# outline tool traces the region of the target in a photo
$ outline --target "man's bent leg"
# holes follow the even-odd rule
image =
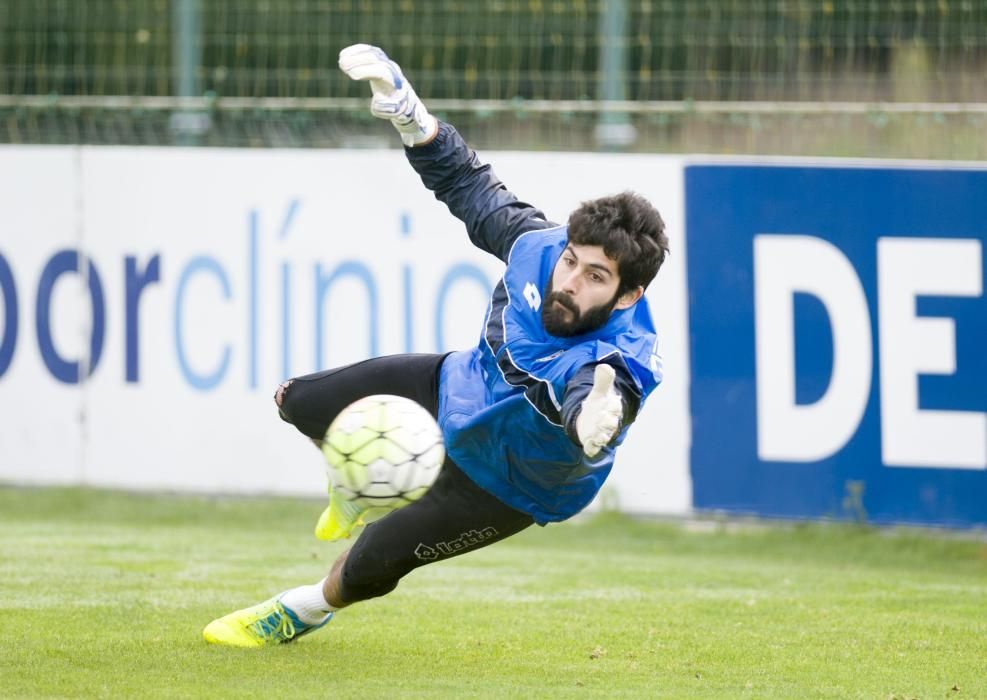
[[[274,397],[282,419],[292,424],[321,448],[326,429],[342,410],[359,399],[376,394],[389,394],[411,399],[424,407],[434,418],[438,415],[438,384],[441,365],[446,354],[405,354],[374,358],[338,368],[295,378],[280,385]],[[330,486],[330,504],[319,519],[316,528],[316,537],[325,540],[333,540],[349,537],[350,531],[360,523],[361,509],[338,498]]]
[[[438,387],[439,371],[445,354],[406,354],[374,358],[342,367],[302,376],[287,381],[278,387],[275,398],[281,417],[313,440],[321,442],[330,423],[347,406],[361,398],[376,394],[393,394],[414,400],[436,417],[438,408]]]

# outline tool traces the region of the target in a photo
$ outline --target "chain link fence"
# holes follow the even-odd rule
[[[600,1],[492,0],[481,3],[451,0],[8,0],[0,6],[0,141],[10,143],[173,144],[268,147],[396,146],[395,139],[366,113],[366,86],[353,84],[335,68],[338,50],[356,40],[381,45],[398,61],[432,111],[456,124],[478,148],[780,154],[987,159],[987,0],[606,0]]]

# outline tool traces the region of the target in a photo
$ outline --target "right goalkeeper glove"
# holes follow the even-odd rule
[[[400,134],[404,144],[409,147],[422,144],[432,139],[438,130],[437,120],[428,112],[403,74],[399,66],[377,47],[365,44],[356,44],[343,49],[339,55],[339,67],[353,80],[369,80],[373,95],[370,112],[376,117],[390,120]]]
[[[581,411],[576,420],[577,433],[585,454],[593,459],[604,446],[610,443],[618,431],[622,414],[622,400],[620,395],[614,388],[615,370],[609,365],[602,363],[596,365],[594,372],[594,384],[589,394],[582,402]]]

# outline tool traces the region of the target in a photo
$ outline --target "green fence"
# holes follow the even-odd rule
[[[0,5],[0,141],[26,143],[96,143],[327,147],[395,144],[366,114],[365,86],[351,84],[335,67],[339,48],[359,40],[377,44],[395,56],[433,111],[457,123],[476,145],[487,148],[615,149],[655,152],[761,153],[987,159],[987,0],[698,0],[613,0],[597,2],[402,0],[336,2],[305,0],[8,0]]]

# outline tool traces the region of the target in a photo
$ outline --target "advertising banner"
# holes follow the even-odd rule
[[[987,241],[987,171],[975,169],[836,164],[690,165],[685,169],[693,430],[691,462],[696,508],[772,516],[962,525],[987,524],[987,299],[984,295],[985,245]]]
[[[489,295],[504,268],[501,262],[471,245],[462,224],[426,190],[400,151],[288,151],[72,147],[58,148],[0,148],[0,204],[5,216],[0,249],[0,481],[214,492],[320,494],[327,488],[320,454],[305,438],[279,419],[271,397],[285,378],[385,354],[447,351],[477,344]],[[682,161],[671,157],[493,152],[483,155],[510,189],[560,222],[583,200],[632,188],[654,201],[667,221],[674,253],[649,293],[662,339],[666,381],[650,401],[620,453],[607,493],[611,505],[630,511],[684,513],[689,511],[686,307],[682,221]]]

